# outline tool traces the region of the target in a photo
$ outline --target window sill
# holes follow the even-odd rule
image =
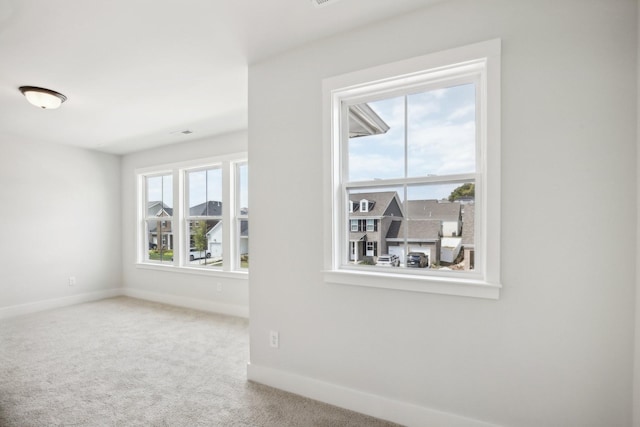
[[[414,276],[402,274],[340,270],[329,270],[323,272],[325,282],[339,284],[416,292],[490,299],[499,300],[501,284],[495,284],[480,280],[457,278],[426,276]]]
[[[199,275],[214,277],[221,277],[242,280],[248,280],[249,276],[248,270],[244,271],[228,271],[187,267],[180,267],[173,265],[169,265],[146,263],[135,263],[136,268],[140,269],[160,271],[173,273]]]

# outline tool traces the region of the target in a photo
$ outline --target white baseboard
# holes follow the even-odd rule
[[[245,318],[249,318],[249,308],[244,306],[229,304],[174,295],[159,293],[149,291],[130,288],[123,288],[123,295],[135,298],[182,307],[239,317]]]
[[[73,295],[59,298],[45,300],[29,303],[5,307],[0,307],[0,319],[8,318],[62,307],[114,297],[123,295],[123,288],[113,288],[110,289]]]
[[[395,400],[330,383],[266,367],[247,364],[247,375],[250,380],[336,406],[407,426],[460,427],[499,427],[497,425],[408,403]]]

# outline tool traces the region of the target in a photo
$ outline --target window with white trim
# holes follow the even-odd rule
[[[248,271],[248,165],[245,154],[239,154],[138,170],[139,195],[138,263],[150,266],[157,265],[183,268],[195,271]]]
[[[167,172],[146,175],[140,180],[144,188],[143,221],[141,225],[144,234],[145,242],[144,247],[148,250],[144,251],[143,260],[148,262],[171,263],[173,259],[174,239],[173,214],[174,210],[173,193],[173,175]]]
[[[500,41],[495,40],[327,79],[324,83],[328,151],[327,173],[330,177],[327,203],[330,212],[325,259],[327,281],[343,283],[492,298],[499,296],[499,224],[500,150],[499,129]],[[398,255],[400,267],[375,266],[377,255]],[[360,203],[358,212],[349,208],[354,201]],[[360,112],[357,122],[353,117],[353,111]],[[365,221],[367,227],[353,227]],[[365,128],[361,123],[375,123]]]

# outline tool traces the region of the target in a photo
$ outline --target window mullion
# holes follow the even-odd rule
[[[343,186],[347,190],[371,187],[396,186],[401,186],[405,184],[409,185],[424,184],[453,183],[464,183],[477,178],[479,173],[465,173],[463,174],[458,174],[434,176],[426,176],[410,177],[405,179],[401,178],[385,179],[366,181],[345,182]]]

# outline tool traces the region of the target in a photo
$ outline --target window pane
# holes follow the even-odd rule
[[[378,179],[401,178],[405,176],[404,149],[405,130],[404,121],[405,110],[404,102],[403,96],[350,107],[349,114],[349,131],[348,158],[349,182]]]
[[[237,190],[238,194],[238,207],[240,215],[248,215],[249,204],[248,195],[248,163],[238,165],[238,186]]]
[[[407,118],[408,128],[407,132],[408,176],[413,177],[417,176],[444,175],[476,172],[476,104],[474,83],[424,92],[407,96]]]
[[[388,235],[396,233],[404,216],[402,204],[404,189],[396,187],[380,187],[380,188],[352,190],[349,193],[349,201],[353,202],[353,212],[348,212],[349,222],[349,227],[346,238],[348,242],[348,263],[366,266],[377,264],[378,256],[389,254],[388,247]]]
[[[405,206],[408,227],[405,231],[406,247],[407,253],[421,252],[428,256],[431,268],[453,270],[469,270],[474,268],[470,258],[475,255],[475,229],[474,224],[475,218],[475,186],[473,182],[465,183],[409,186],[407,190],[408,196]]]
[[[157,219],[159,220],[149,220],[145,221],[145,230],[147,249],[145,252],[145,261],[152,261],[164,263],[171,263],[173,259],[174,238],[171,221]]]
[[[249,268],[249,220],[243,219],[239,221],[239,246],[240,264],[240,268]]]
[[[222,171],[219,167],[205,170],[195,171],[188,172],[188,203],[190,216],[222,216]]]
[[[173,175],[164,175],[162,176],[146,177],[146,191],[148,216],[172,216],[173,200]]]
[[[473,269],[474,245],[474,214],[475,210],[474,183],[451,183],[350,190],[349,201],[353,203],[354,211],[348,213],[348,262],[357,265],[398,266],[408,268],[424,268],[458,270],[466,270]]]
[[[187,264],[193,266],[222,267],[223,257],[222,236],[222,228],[223,222],[220,220],[195,220],[187,222],[189,230],[189,248],[185,256]]]

